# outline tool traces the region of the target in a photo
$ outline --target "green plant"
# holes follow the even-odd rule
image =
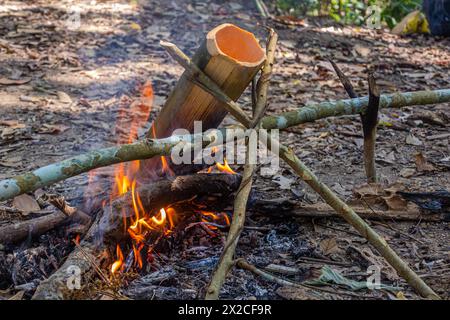
[[[395,26],[401,19],[409,13],[415,10],[420,9],[422,0],[276,0],[277,9],[283,13],[298,17],[309,15],[315,16],[320,15],[328,15],[336,21],[346,24],[360,25],[364,24],[367,14],[367,10],[369,6],[379,6],[381,13],[380,20],[385,23],[391,28]]]

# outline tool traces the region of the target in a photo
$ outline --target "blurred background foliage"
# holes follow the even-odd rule
[[[361,25],[366,21],[367,16],[371,14],[369,6],[378,6],[381,10],[381,22],[392,28],[404,17],[411,12],[421,8],[422,0],[276,0],[275,3],[278,11],[283,15],[293,16],[299,18],[310,16],[329,16],[338,22],[346,24]]]

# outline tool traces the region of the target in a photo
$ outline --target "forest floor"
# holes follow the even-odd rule
[[[191,56],[206,32],[221,23],[234,23],[254,33],[260,40],[266,37],[265,24],[274,27],[280,36],[269,96],[268,115],[297,109],[307,103],[348,98],[327,59],[333,59],[349,77],[360,95],[367,95],[367,73],[374,72],[382,93],[449,88],[450,78],[450,40],[421,35],[402,37],[391,35],[388,31],[338,25],[325,21],[306,20],[303,26],[285,25],[261,18],[252,1],[100,1],[38,0],[34,1],[0,1],[0,180],[94,149],[114,145],[117,141],[116,119],[119,113],[133,118],[128,106],[139,97],[144,84],[149,80],[155,90],[150,120],[156,116],[182,71],[159,45],[159,40],[169,40]],[[362,133],[359,116],[329,118],[282,131],[280,136],[318,176],[344,199],[349,200],[370,195],[387,209],[409,211],[411,205],[392,194],[396,191],[423,191],[450,190],[449,104],[381,110],[377,142],[376,164],[380,177],[380,189],[374,193],[366,188],[362,156]],[[365,281],[369,265],[382,267],[382,284],[398,286],[406,299],[418,298],[415,292],[389,268],[372,247],[343,220],[335,218],[293,218],[281,208],[271,216],[252,210],[236,253],[261,268],[274,264],[292,267],[298,271],[291,279],[295,281],[317,278],[325,264],[352,280]],[[370,223],[432,288],[444,298],[450,298],[450,242],[448,222],[426,222],[370,221]],[[63,230],[56,230],[14,246],[0,245],[0,297],[7,298],[21,291],[29,298],[39,281],[49,276],[61,263],[73,247]],[[217,258],[222,248],[220,240],[198,242],[187,249],[163,256],[167,276],[163,284],[142,277],[122,291],[132,298],[201,298],[214,264],[206,264],[205,269],[172,267],[196,259]],[[309,298],[344,299],[392,299],[403,296],[387,290],[368,290],[352,291],[346,286],[329,285],[326,291],[281,287],[243,270],[234,269],[226,281],[221,297],[236,299],[305,299]],[[322,202],[319,197],[283,164],[283,171],[274,177],[256,177],[252,198],[294,200],[300,203],[314,204]],[[54,185],[44,190],[64,195],[71,204],[81,206],[89,177],[85,174]],[[9,201],[0,205],[0,225],[31,218],[48,213],[44,210],[28,214],[13,211]],[[246,92],[239,100],[248,112],[251,108],[251,96]],[[77,7],[81,13],[80,25],[73,19]],[[146,125],[138,133],[142,136],[150,126]],[[235,121],[230,117],[226,117],[225,125]]]

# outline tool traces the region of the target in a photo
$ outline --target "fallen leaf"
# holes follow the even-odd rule
[[[411,168],[403,168],[400,172],[400,176],[404,178],[409,178],[414,175],[415,171],[415,169]]]
[[[291,185],[294,181],[295,180],[291,179],[285,177],[281,175],[275,175],[272,180],[278,184],[281,190],[282,189],[287,190],[287,189],[291,189]]]
[[[327,256],[331,254],[339,252],[340,250],[338,246],[335,238],[327,238],[323,240],[322,240],[319,245],[324,255]]]
[[[0,85],[21,85],[27,83],[31,81],[31,78],[29,77],[24,78],[20,79],[11,79],[2,77],[1,79],[0,77]]]
[[[72,99],[71,98],[67,93],[60,91],[58,91],[57,94],[59,101],[63,103],[68,104],[72,103]]]
[[[13,206],[20,211],[23,215],[27,215],[32,212],[38,211],[41,209],[38,203],[34,198],[27,194],[23,194],[14,198],[13,202]]]
[[[418,146],[422,145],[422,144],[421,140],[414,136],[413,134],[409,134],[406,138],[406,143],[410,145],[413,145]]]
[[[22,300],[23,298],[23,294],[24,296],[25,291],[22,290],[22,291],[17,292],[17,293],[8,299],[9,300]]]
[[[370,48],[356,44],[354,48],[357,53],[361,56],[365,58],[366,57],[370,54],[371,50]]]
[[[434,171],[435,169],[435,167],[427,161],[427,160],[423,155],[421,152],[415,154],[415,162],[417,169],[419,172],[423,172]]]

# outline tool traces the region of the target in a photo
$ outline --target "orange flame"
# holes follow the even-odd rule
[[[217,166],[218,170],[224,173],[231,174],[236,174],[236,172],[232,170],[228,163],[226,159],[224,159],[224,164],[216,163],[216,168]]]
[[[120,269],[123,264],[124,258],[124,257],[119,245],[117,245],[116,248],[116,256],[117,260],[112,264],[111,269],[111,273],[114,274]]]
[[[227,214],[223,212],[219,213],[215,214],[217,213],[206,211],[200,211],[203,217],[202,216],[202,221],[205,222],[210,222],[215,221],[213,222],[220,221],[218,222],[223,221],[228,227],[230,224],[230,220]],[[211,225],[209,226],[208,226],[211,230],[215,230],[218,228],[216,227]]]

